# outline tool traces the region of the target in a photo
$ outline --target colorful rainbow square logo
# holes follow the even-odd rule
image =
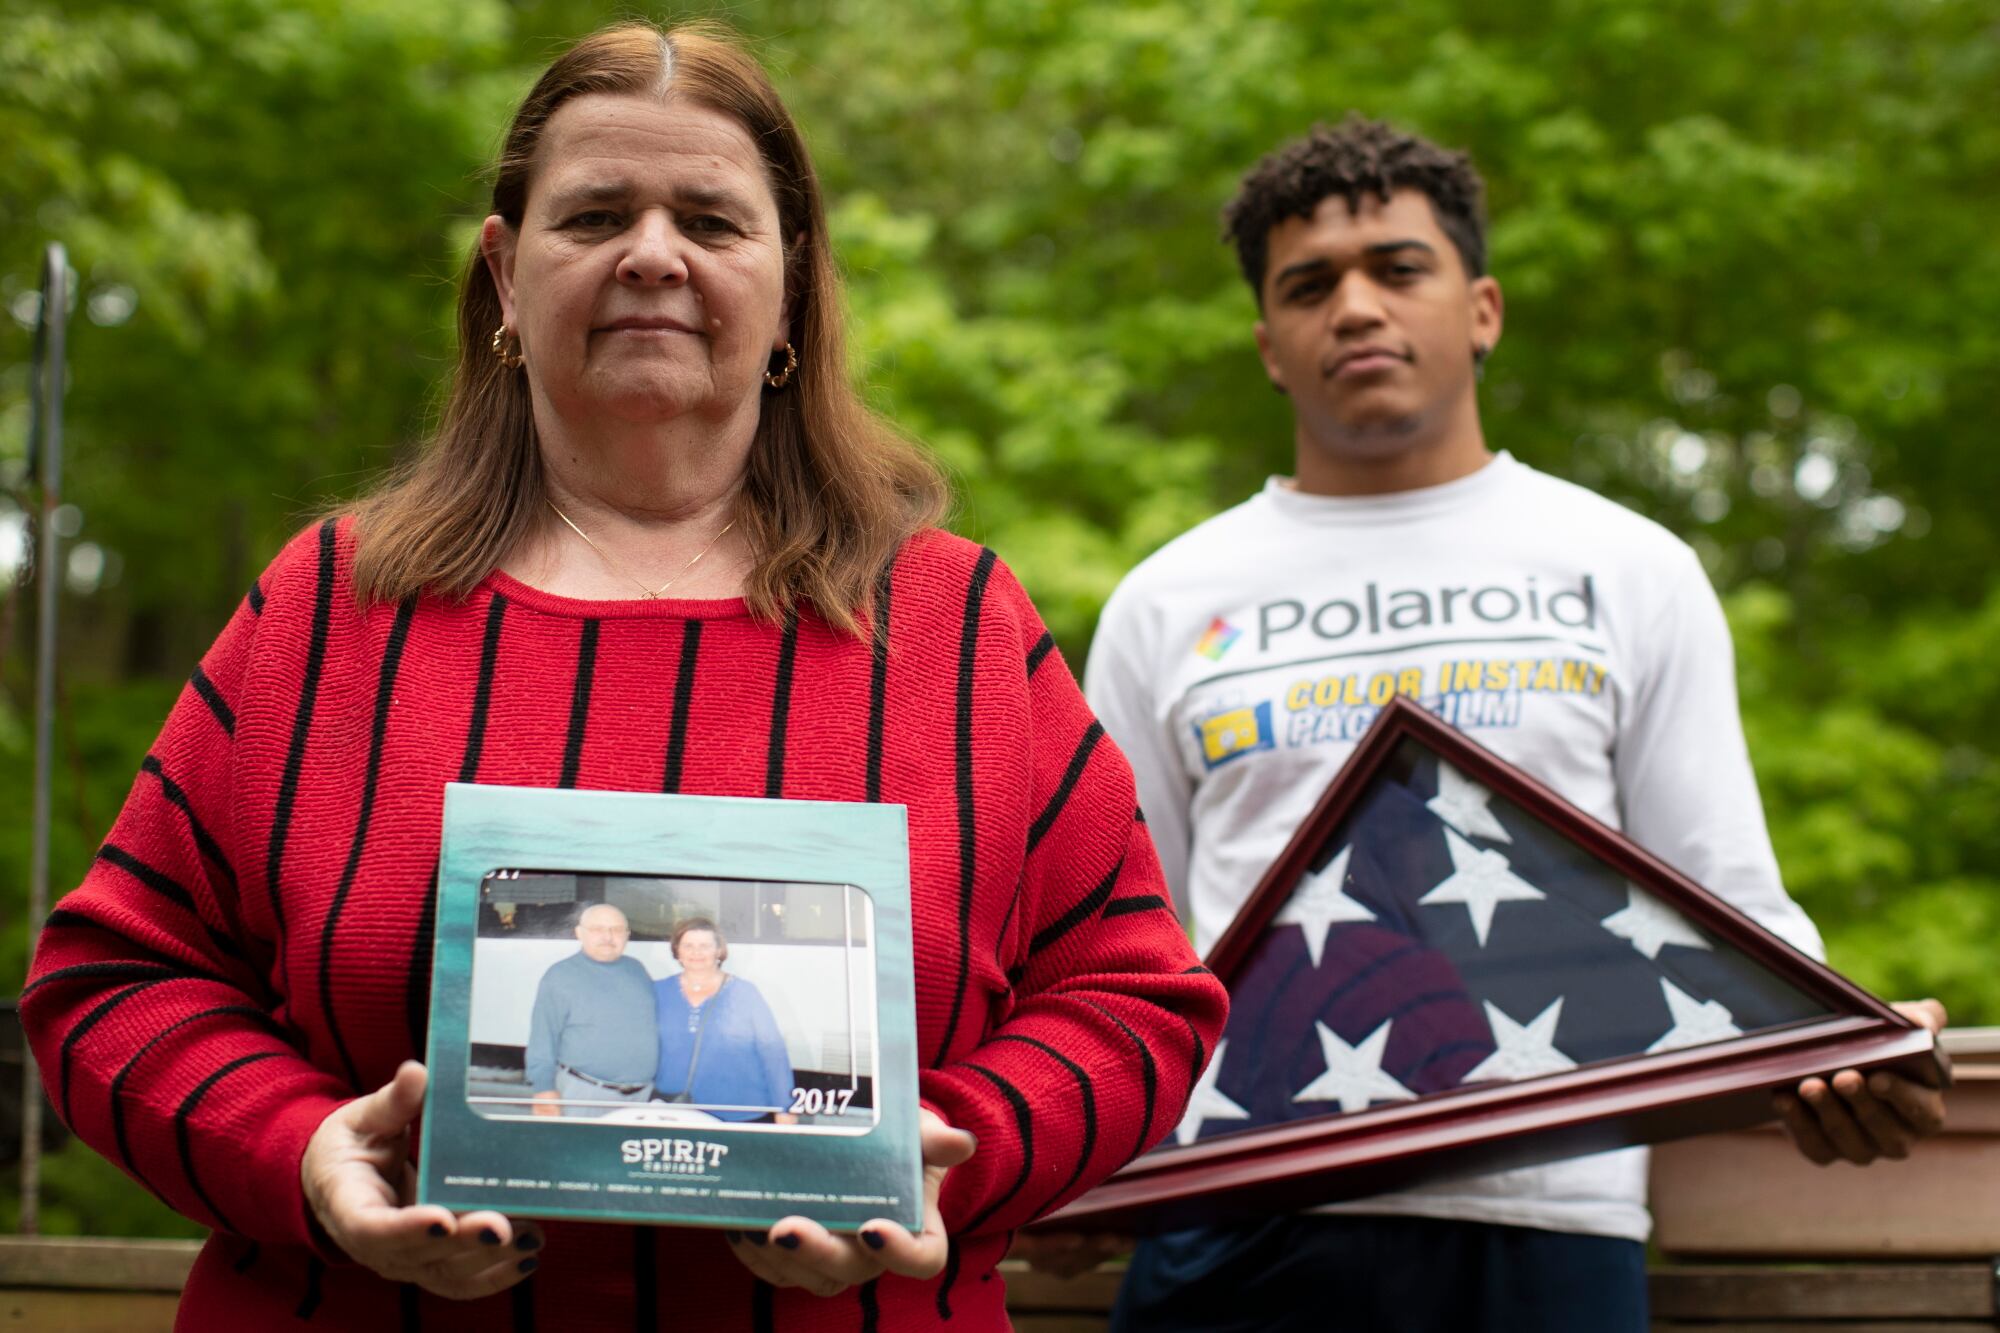
[[[1224,619],[1216,617],[1194,647],[1196,652],[1212,661],[1220,661],[1241,636],[1241,631],[1228,624]]]

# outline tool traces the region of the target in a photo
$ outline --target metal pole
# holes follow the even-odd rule
[[[66,326],[69,270],[63,246],[51,243],[45,253],[37,334],[38,363],[33,366],[29,452],[39,456],[39,504],[35,522],[38,550],[36,558],[37,612],[32,820],[33,827],[27,931],[30,958],[49,905],[49,861],[60,536],[54,523],[61,492],[63,399],[66,386]],[[33,1236],[39,1229],[40,1161],[43,1097],[34,1057],[23,1033],[23,1056],[20,1233]]]

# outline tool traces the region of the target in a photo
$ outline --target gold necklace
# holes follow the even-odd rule
[[[676,582],[694,568],[734,525],[735,519],[731,519],[702,550],[695,555],[679,572],[655,590],[617,566],[595,541],[572,520],[551,499],[546,501],[553,512],[593,550],[613,573],[637,585],[645,599],[659,599]]]

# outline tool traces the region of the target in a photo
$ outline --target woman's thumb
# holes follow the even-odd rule
[[[357,1131],[368,1134],[384,1136],[400,1133],[414,1120],[421,1109],[427,1082],[427,1071],[420,1062],[405,1060],[388,1083],[355,1103],[356,1117],[354,1124]]]
[[[977,1140],[970,1132],[947,1126],[941,1120],[923,1124],[921,1132],[921,1151],[925,1167],[947,1168],[959,1165],[971,1158],[976,1150]]]

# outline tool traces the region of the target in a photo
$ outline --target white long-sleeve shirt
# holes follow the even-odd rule
[[[1593,493],[1538,472],[1502,453],[1473,475],[1436,487],[1372,497],[1305,496],[1274,477],[1259,494],[1189,531],[1140,564],[1113,593],[1100,622],[1085,674],[1088,700],[1135,768],[1141,805],[1175,895],[1205,953],[1296,830],[1387,698],[1403,692],[1807,952],[1821,955],[1818,931],[1782,888],[1742,734],[1729,635],[1719,604],[1693,552],[1665,529]],[[1449,1217],[1644,1240],[1645,1151],[1630,1150],[1432,1185],[1340,1206],[1336,1210]]]

